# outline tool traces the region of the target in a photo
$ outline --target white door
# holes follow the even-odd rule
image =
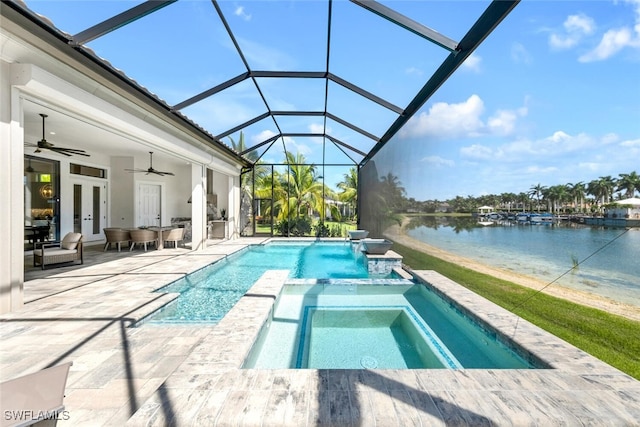
[[[96,241],[104,239],[103,229],[106,225],[106,196],[107,192],[106,183],[87,180],[73,180],[73,191],[74,207],[73,211],[74,219],[74,232],[82,233],[84,242]]]
[[[154,184],[139,184],[138,201],[138,226],[160,226],[161,204],[161,186]]]

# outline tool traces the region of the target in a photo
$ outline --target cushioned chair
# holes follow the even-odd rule
[[[157,232],[152,230],[146,229],[137,229],[131,230],[129,232],[131,240],[130,251],[132,251],[136,244],[143,244],[145,252],[147,251],[147,244],[152,243],[157,246]]]
[[[185,228],[176,228],[169,230],[164,230],[162,233],[163,242],[173,242],[173,246],[177,249],[178,242],[182,242],[182,246],[184,247],[184,234]]]
[[[121,250],[121,243],[126,243],[127,247],[129,245],[130,237],[129,231],[119,228],[104,228],[104,232],[106,241],[103,251],[106,251],[111,245],[113,242],[116,246],[119,253]]]
[[[34,266],[41,265],[42,269],[45,270],[45,265],[49,265],[76,261],[80,259],[80,264],[83,264],[83,250],[82,233],[66,233],[61,242],[36,243],[36,248],[33,252],[34,260]]]

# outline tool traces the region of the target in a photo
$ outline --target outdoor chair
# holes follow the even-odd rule
[[[52,367],[43,369],[37,372],[0,383],[0,396],[2,396],[2,404],[3,414],[0,426],[26,426],[30,425],[45,426],[55,426],[58,419],[65,419],[63,399],[69,370],[73,362],[69,362]]]
[[[135,229],[129,231],[130,236],[131,240],[130,251],[132,251],[136,244],[140,244],[144,245],[144,251],[147,252],[147,244],[153,243],[157,247],[158,243],[157,231],[146,229]]]
[[[116,246],[119,253],[121,250],[121,243],[126,243],[127,247],[129,245],[130,237],[129,231],[119,228],[104,228],[104,232],[106,241],[103,252],[110,248],[113,242]]]
[[[163,242],[173,242],[173,245],[176,249],[178,246],[178,242],[182,242],[182,246],[184,247],[184,234],[185,228],[176,228],[169,230],[163,230],[162,235]]]
[[[66,234],[62,240],[58,242],[36,243],[36,247],[33,252],[33,257],[34,267],[40,264],[44,271],[46,265],[65,263],[80,260],[80,264],[83,264],[83,249],[82,234],[70,232]]]

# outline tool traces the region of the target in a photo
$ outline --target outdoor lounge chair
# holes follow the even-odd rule
[[[69,232],[65,235],[61,242],[37,243],[33,253],[33,257],[34,267],[40,264],[44,271],[46,265],[65,263],[80,260],[80,264],[83,264],[83,249],[82,234]]]
[[[104,228],[104,232],[106,240],[103,252],[109,248],[113,242],[116,246],[119,253],[121,250],[121,243],[126,243],[126,245],[129,245],[130,237],[129,231],[119,228]]]
[[[182,246],[184,246],[184,234],[185,228],[175,228],[170,230],[166,230],[162,232],[162,236],[163,242],[173,242],[174,247],[177,248],[178,246],[178,242],[182,242]]]
[[[69,370],[73,362],[62,364],[41,370],[37,372],[0,383],[0,396],[2,396],[2,415],[0,423],[1,427],[34,425],[43,426],[55,426],[57,419],[65,419],[63,400]]]
[[[134,230],[130,230],[129,232],[131,240],[130,251],[132,251],[136,244],[143,244],[145,252],[147,251],[147,243],[153,243],[157,248],[158,242],[157,232],[153,230],[145,229],[136,229]]]

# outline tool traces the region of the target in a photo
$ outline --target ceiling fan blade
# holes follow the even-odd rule
[[[62,151],[64,151],[68,153],[82,156],[89,157],[90,157],[90,155],[85,153],[87,152],[83,150],[64,148],[60,148],[57,150]]]
[[[45,114],[39,114],[42,118],[42,139],[34,145],[39,149],[35,152],[39,152],[40,149],[47,149],[69,157],[72,155],[79,155],[87,157],[91,156],[84,150],[71,148],[61,147],[57,147],[52,143],[48,142],[45,138],[45,120],[48,116]]]
[[[51,146],[50,150],[63,155],[70,157],[72,155],[68,153],[63,149],[52,147]]]

